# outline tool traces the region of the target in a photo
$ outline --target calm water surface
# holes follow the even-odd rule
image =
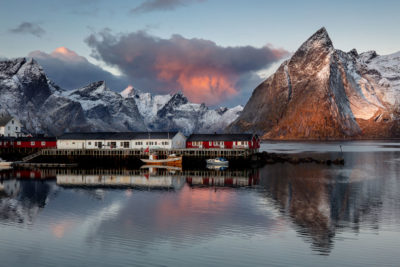
[[[400,266],[400,143],[383,142],[311,143],[285,143],[264,143],[262,148],[269,151],[306,154],[326,158],[340,155],[340,143],[346,161],[344,166],[275,164],[252,170],[152,170],[22,170],[0,171],[0,266],[250,266]]]

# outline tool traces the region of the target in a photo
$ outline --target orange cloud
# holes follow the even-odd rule
[[[211,104],[216,104],[241,94],[245,94],[262,80],[257,73],[278,61],[288,52],[283,49],[275,49],[270,44],[259,48],[250,46],[223,47],[209,40],[195,38],[189,39],[176,34],[167,39],[160,38],[141,31],[124,34],[115,34],[107,29],[96,34],[92,34],[86,39],[86,43],[91,47],[94,57],[111,66],[117,67],[120,71],[129,77],[136,88],[152,91],[158,93],[174,93],[180,90],[193,102]]]
[[[218,103],[223,100],[228,99],[237,94],[237,91],[227,75],[221,74],[215,72],[211,72],[206,74],[190,74],[182,73],[178,79],[178,83],[181,85],[183,93],[192,101],[195,102],[200,103],[204,102],[212,105]]]
[[[79,62],[86,62],[86,59],[83,57],[78,55],[78,54],[71,50],[65,47],[57,47],[51,54],[52,57],[58,58],[62,60],[72,61]]]
[[[205,103],[213,105],[230,98],[236,95],[239,91],[234,87],[237,79],[235,74],[229,74],[229,71],[223,72],[220,68],[206,67],[199,67],[190,63],[172,59],[165,56],[160,56],[155,65],[155,69],[157,72],[157,78],[168,83],[177,83],[180,88],[173,88],[176,90],[180,89],[191,102],[201,103]],[[165,88],[166,90],[170,90],[172,88]]]

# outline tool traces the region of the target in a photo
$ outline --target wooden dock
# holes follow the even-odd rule
[[[123,158],[128,157],[147,158],[150,153],[137,149],[44,149],[33,155],[26,158],[26,159],[30,160],[38,156],[67,156],[65,157],[74,156],[72,157],[81,156],[88,156],[96,158],[105,157]],[[162,156],[166,156],[170,154],[182,155],[183,157],[198,158],[205,158],[222,157],[239,159],[240,158],[247,158],[256,153],[256,150],[242,149],[155,149],[150,152]]]

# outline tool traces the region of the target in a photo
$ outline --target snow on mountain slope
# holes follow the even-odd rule
[[[18,58],[20,59],[0,61],[0,109],[19,118],[27,130],[32,133],[45,133],[51,135],[59,135],[66,131],[114,131],[179,130],[187,134],[197,131],[220,131],[237,117],[240,112],[241,108],[237,107],[232,110],[228,109],[222,109],[217,111],[211,110],[203,104],[190,103],[181,93],[170,95],[154,95],[137,91],[130,87],[119,93],[110,90],[103,81],[95,82],[84,87],[69,91],[63,90],[48,79],[40,65],[32,59]]]
[[[156,131],[169,129],[178,130],[188,135],[194,132],[202,132],[206,133],[213,132],[222,132],[224,128],[236,119],[244,107],[238,106],[232,109],[225,108],[221,108],[217,110],[211,110],[203,104],[190,103],[187,98],[180,92],[173,95],[153,95],[149,93],[144,93],[129,87],[120,94],[126,98],[132,98],[136,101],[139,111],[144,119],[148,129]]]
[[[233,132],[254,131],[262,134],[264,138],[279,139],[335,139],[358,138],[391,138],[400,136],[400,53],[380,57],[374,50],[360,54],[354,49],[348,53],[335,49],[325,28],[322,28],[304,42],[292,57],[281,65],[277,71],[255,89],[252,96],[237,120],[226,129]]]
[[[163,95],[153,95],[150,93],[144,93],[138,90],[136,90],[132,87],[128,87],[123,91],[121,92],[121,96],[127,99],[132,97],[135,101],[140,113],[144,119],[146,125],[150,125],[155,121],[158,111],[173,97],[169,94]]]
[[[18,58],[19,59],[0,61],[0,107],[19,119],[27,131],[33,133],[45,133],[51,135],[59,135],[66,131],[99,131],[116,130],[120,131],[139,130],[145,130],[146,128],[134,101],[124,99],[119,94],[108,89],[103,81],[94,83],[82,88],[71,91],[62,90],[49,80],[38,63],[34,59]]]

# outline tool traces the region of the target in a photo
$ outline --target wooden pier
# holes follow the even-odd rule
[[[123,158],[127,157],[146,158],[148,157],[149,153],[138,149],[44,149],[36,153],[23,159],[27,161],[39,156],[54,156],[52,157],[63,156],[67,157],[71,156],[75,157],[84,156],[95,157],[93,158],[108,157]],[[155,149],[150,151],[160,156],[166,156],[171,154],[182,155],[183,157],[198,158],[203,158],[224,157],[232,159],[248,158],[257,152],[256,150],[242,149]]]

